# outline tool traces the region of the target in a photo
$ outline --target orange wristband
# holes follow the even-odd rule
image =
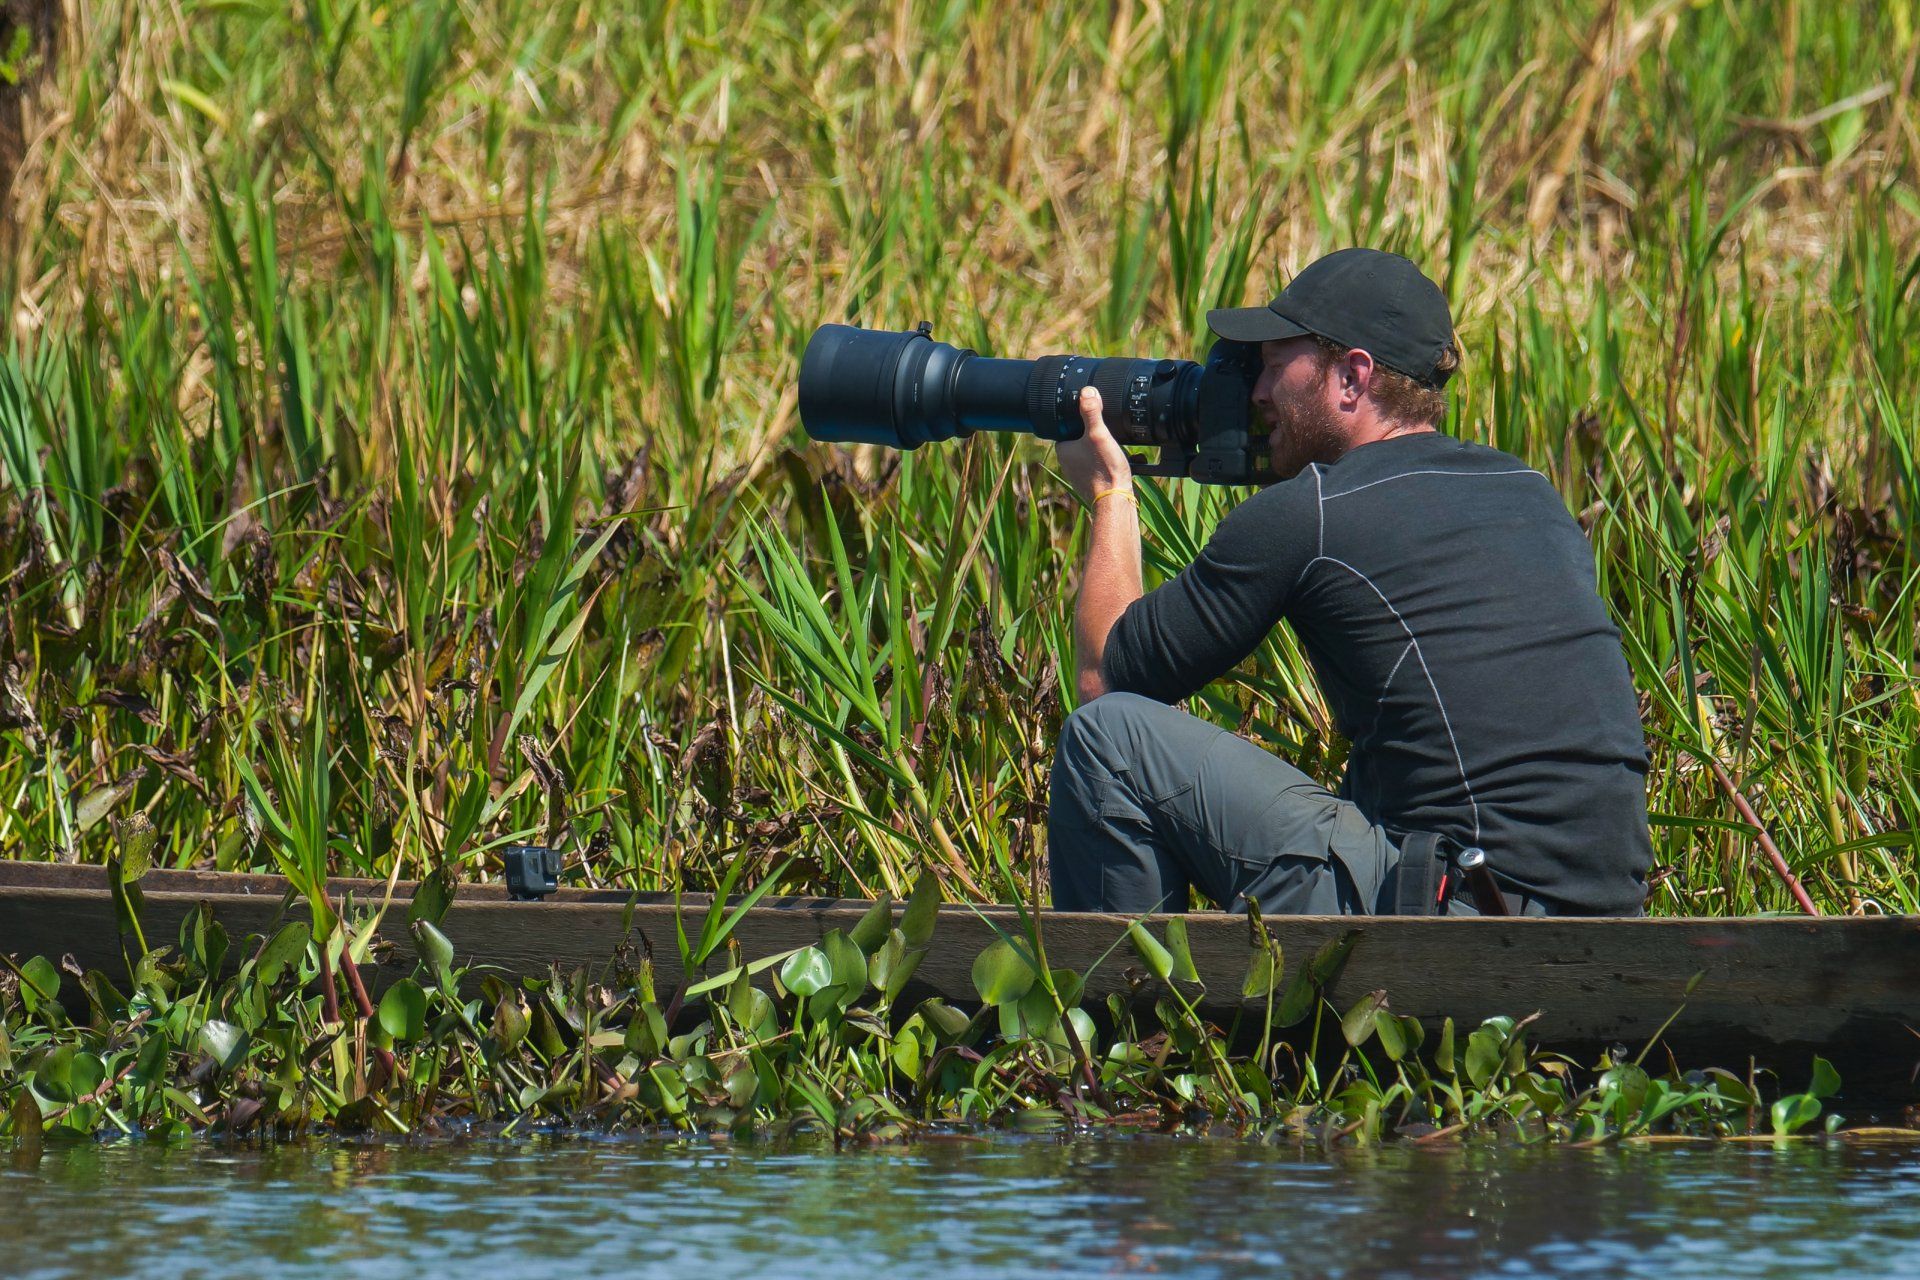
[[[1128,502],[1138,502],[1130,487],[1124,486],[1095,492],[1089,505],[1095,504],[1102,499],[1115,496],[1123,496]]]

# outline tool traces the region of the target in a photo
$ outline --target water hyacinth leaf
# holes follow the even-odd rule
[[[517,995],[508,991],[497,1000],[492,1023],[492,1033],[496,1042],[503,1051],[512,1052],[523,1042],[530,1028],[528,1016]]]
[[[772,999],[766,992],[754,987],[744,973],[735,982],[728,994],[728,1011],[736,1024],[758,1038],[766,1038],[777,1032],[777,1011]]]
[[[1491,1025],[1483,1025],[1469,1035],[1465,1057],[1465,1068],[1468,1079],[1476,1087],[1484,1087],[1500,1070],[1505,1057],[1506,1035],[1502,1030]]]
[[[1050,978],[1054,991],[1058,996],[1061,1007],[1070,1009],[1080,1004],[1084,991],[1084,977],[1071,969],[1059,968],[1050,970]]]
[[[1568,1102],[1565,1086],[1557,1077],[1536,1072],[1526,1072],[1516,1079],[1515,1088],[1542,1112],[1550,1114],[1563,1110]]]
[[[917,1079],[922,1065],[922,1047],[919,1037],[911,1033],[896,1036],[889,1050],[889,1059],[896,1070],[910,1079]]]
[[[925,948],[910,948],[902,930],[896,929],[890,931],[886,941],[869,961],[868,971],[869,981],[889,1004],[899,997],[926,954]]]
[[[104,1064],[97,1056],[77,1049],[71,1045],[62,1045],[49,1052],[41,1061],[35,1072],[35,1086],[48,1100],[72,1105],[89,1096],[99,1089],[106,1077]]]
[[[872,956],[881,948],[891,931],[893,902],[891,897],[883,894],[862,917],[849,934],[850,939],[865,955]]]
[[[1756,1093],[1738,1076],[1724,1068],[1710,1067],[1701,1072],[1703,1077],[1721,1097],[1726,1099],[1736,1107],[1750,1108],[1758,1105],[1760,1100]]]
[[[1136,953],[1154,977],[1166,982],[1172,976],[1175,962],[1172,953],[1137,920],[1129,924],[1127,930],[1128,938]]]
[[[731,1106],[743,1108],[749,1106],[753,1101],[759,1089],[759,1080],[750,1060],[743,1057],[737,1059],[721,1080]]]
[[[1360,935],[1359,930],[1349,930],[1341,936],[1322,945],[1308,963],[1307,972],[1313,982],[1321,988],[1329,987],[1338,977]]]
[[[1617,1099],[1616,1117],[1624,1118],[1641,1110],[1654,1083],[1646,1071],[1636,1064],[1623,1063],[1604,1072],[1598,1085],[1602,1095],[1611,1095]],[[1472,1043],[1470,1039],[1469,1054],[1470,1063],[1472,1058]]]
[[[646,1076],[655,1084],[662,1109],[670,1115],[678,1115],[684,1112],[687,1093],[686,1083],[680,1076],[660,1066],[650,1067]]]
[[[1167,921],[1165,944],[1173,959],[1172,976],[1180,981],[1198,984],[1201,979],[1194,962],[1189,943],[1187,923],[1184,917],[1176,915]]]
[[[559,1058],[566,1051],[566,1042],[549,1009],[547,1000],[539,999],[534,1003],[529,1030],[529,1038],[535,1049],[550,1062]]]
[[[170,1041],[164,1033],[155,1033],[150,1035],[141,1048],[129,1077],[135,1085],[150,1088],[166,1080],[170,1057]]]
[[[442,973],[450,970],[454,957],[453,944],[430,919],[422,917],[414,920],[411,927],[419,956],[429,969],[436,973]]]
[[[228,936],[224,928],[214,916],[211,904],[204,900],[182,920],[179,939],[182,954],[202,973],[210,978],[218,976],[229,946]]]
[[[1664,1080],[1656,1079],[1651,1081],[1639,1122],[1641,1127],[1650,1128],[1669,1115],[1686,1106],[1697,1096]]]
[[[1382,1012],[1375,1020],[1375,1030],[1383,1050],[1390,1060],[1397,1062],[1403,1059],[1409,1046],[1405,1025],[1405,1021],[1389,1013]],[[1413,1025],[1418,1028],[1418,1023],[1414,1020]]]
[[[145,814],[137,811],[124,821],[116,819],[110,824],[118,847],[118,857],[112,860],[114,879],[123,884],[135,884],[146,875],[151,866],[151,854],[158,841],[158,830]]]
[[[1347,1011],[1341,1022],[1342,1035],[1349,1045],[1358,1048],[1373,1036],[1379,1016],[1386,1007],[1387,999],[1385,990],[1375,990],[1365,996]]]
[[[809,997],[831,984],[833,979],[833,965],[828,956],[818,946],[809,946],[793,954],[780,967],[778,976],[782,987],[796,996]]]
[[[1275,1025],[1283,1028],[1298,1024],[1312,1011],[1319,996],[1319,990],[1313,981],[1310,970],[1301,969],[1288,984],[1274,1010],[1273,1020]]]
[[[868,979],[868,958],[844,931],[833,929],[820,940],[819,948],[827,957],[831,971],[830,985],[855,993],[864,990]]]
[[[624,1040],[626,1048],[644,1058],[654,1058],[660,1056],[669,1041],[668,1029],[662,1010],[653,1001],[644,1001],[629,1020]]]
[[[1090,1015],[1078,1007],[1068,1007],[1065,1020],[1070,1023],[1081,1047],[1090,1053],[1096,1045],[1097,1029]]]
[[[416,887],[409,905],[408,917],[410,922],[425,921],[436,926],[442,921],[455,895],[455,890],[451,877],[444,873],[426,876]]]
[[[1426,1035],[1425,1025],[1420,1019],[1411,1015],[1403,1015],[1396,1019],[1400,1033],[1407,1045],[1410,1052],[1418,1050],[1424,1043]]]
[[[998,1006],[1018,1001],[1032,988],[1036,976],[1026,957],[1006,939],[995,939],[976,957],[971,973],[973,985],[983,1001],[990,1006]]]
[[[1455,1074],[1455,1030],[1452,1018],[1448,1017],[1443,1020],[1441,1034],[1434,1053],[1435,1068],[1442,1074],[1450,1077]]]
[[[53,964],[43,956],[35,955],[19,968],[21,981],[18,991],[23,1005],[29,1014],[37,1013],[44,1006],[55,1005],[60,983],[59,975]]]
[[[1057,1025],[1059,1012],[1054,1003],[1052,995],[1042,986],[1037,983],[1012,1006],[1002,1006],[1003,1013],[1009,1008],[1017,1009],[1026,1036],[1044,1036]]]
[[[1822,1101],[1811,1094],[1797,1094],[1782,1097],[1771,1107],[1770,1118],[1774,1134],[1778,1136],[1788,1136],[1816,1120],[1822,1111]]]
[[[263,984],[271,986],[278,981],[287,966],[295,962],[305,953],[310,941],[310,927],[303,921],[293,921],[284,925],[272,935],[262,947],[256,965],[256,973]]]
[[[926,947],[932,937],[942,896],[939,882],[932,872],[922,874],[911,891],[898,926],[911,948]]]
[[[248,1036],[240,1027],[222,1020],[208,1020],[200,1029],[198,1040],[200,1047],[224,1070],[232,1072],[244,1058],[248,1045]]]
[[[83,796],[73,810],[76,833],[84,833],[96,825],[132,793],[148,772],[142,764],[112,782],[95,789]]]
[[[1266,999],[1278,986],[1284,971],[1280,946],[1276,943],[1269,946],[1257,946],[1250,952],[1247,972],[1242,987],[1243,997],[1250,999]]]
[[[1826,1058],[1815,1055],[1812,1064],[1812,1079],[1807,1092],[1815,1098],[1824,1099],[1830,1098],[1837,1094],[1841,1086],[1841,1080],[1838,1072]]]
[[[971,1024],[971,1020],[967,1014],[938,999],[929,999],[919,1006],[918,1013],[939,1036],[950,1041],[962,1036]]]
[[[411,978],[404,978],[389,987],[380,1000],[377,1012],[379,1024],[394,1041],[400,1043],[410,1043],[424,1036],[427,995],[418,982]]]

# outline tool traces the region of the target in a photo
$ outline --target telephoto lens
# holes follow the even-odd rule
[[[1259,482],[1265,467],[1264,438],[1255,443],[1249,436],[1249,399],[1258,368],[1257,347],[1225,341],[1216,342],[1205,365],[1187,360],[1051,355],[1034,360],[992,358],[933,339],[928,322],[909,332],[870,330],[839,324],[821,325],[802,354],[797,401],[803,427],[814,440],[914,449],[927,442],[966,437],[978,431],[1026,432],[1051,441],[1077,439],[1083,432],[1077,397],[1089,385],[1101,393],[1103,421],[1122,446],[1162,448],[1162,464],[1135,466],[1136,474],[1176,476],[1221,484]]]
[[[820,326],[805,349],[797,397],[803,425],[813,439],[908,448],[987,430],[1028,432],[1049,440],[1076,439],[1082,430],[1077,401],[1080,389],[1091,384],[1101,392],[1105,422],[1123,444],[1142,447],[1182,442],[1202,365],[1188,361],[1058,355],[1029,360],[989,358],[932,338],[930,324],[909,332],[890,332],[833,324]]]

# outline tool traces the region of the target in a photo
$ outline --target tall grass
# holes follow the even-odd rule
[[[911,325],[1003,355],[1066,350],[1195,355],[1207,306],[1257,299],[1318,253],[1359,240],[1417,256],[1454,297],[1469,358],[1450,428],[1542,466],[1585,527],[1645,705],[1661,911],[1727,913],[1791,907],[1729,783],[1825,910],[1920,910],[1912,847],[1920,758],[1914,547],[1919,254],[1912,5],[1542,4],[1462,0],[1077,6],[472,4],[73,3],[11,199],[20,234],[3,276],[12,334],[0,362],[0,856],[102,860],[151,824],[160,863],[482,875],[505,840],[559,841],[584,879],[649,887],[778,874],[782,889],[899,894],[930,866],[960,895],[1038,873],[1052,737],[1071,700],[1069,609],[1083,533],[1044,447],[985,437],[908,456],[807,445],[791,392],[801,345],[820,320]],[[1298,648],[1283,631],[1194,705],[1332,782],[1346,757]],[[1176,570],[1236,496],[1169,484],[1143,502],[1154,574]]]

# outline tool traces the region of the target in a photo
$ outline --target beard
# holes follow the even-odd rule
[[[1269,456],[1276,479],[1291,479],[1312,463],[1333,463],[1345,452],[1346,434],[1334,410],[1321,401],[1303,398],[1282,403],[1276,402],[1270,418]]]

